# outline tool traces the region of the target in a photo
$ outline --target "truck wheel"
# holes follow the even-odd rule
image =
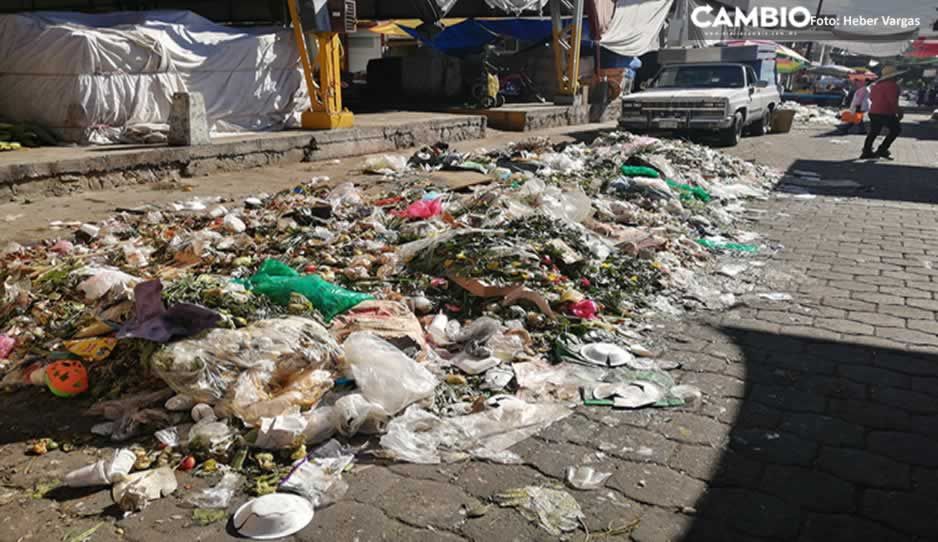
[[[767,134],[771,132],[772,120],[773,112],[769,108],[764,114],[762,118],[758,124],[753,127],[753,135],[759,136]]]
[[[724,146],[734,146],[738,144],[742,136],[743,126],[744,123],[742,114],[737,112],[734,117],[734,124],[728,128],[724,129],[719,132],[719,137],[720,143]]]

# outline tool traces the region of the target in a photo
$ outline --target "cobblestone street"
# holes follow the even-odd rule
[[[862,136],[823,136],[815,129],[746,140],[730,152],[782,169],[815,171],[824,179],[849,179],[862,184],[860,188],[807,190],[809,194],[781,194],[749,205],[754,218],[750,228],[780,250],[758,256],[767,263],[753,278],[762,291],[788,293],[792,299],[748,301],[723,312],[702,312],[689,319],[657,321],[662,358],[682,364],[674,378],[700,388],[704,398],[691,408],[629,411],[586,407],[512,449],[525,460],[520,466],[475,462],[444,465],[361,463],[345,478],[351,489],[341,502],[317,512],[315,521],[292,540],[535,541],[554,539],[514,509],[485,506],[497,492],[528,485],[563,485],[567,467],[586,464],[613,474],[601,490],[571,491],[585,513],[585,524],[573,540],[698,541],[929,541],[938,539],[938,298],[938,131],[921,116],[908,116],[903,137],[893,146],[896,162],[857,163]],[[36,500],[14,506],[0,497],[0,540],[48,540],[36,526],[66,512],[73,528],[92,526],[111,503],[106,491],[78,500]],[[175,498],[156,501],[143,512],[116,522],[121,532],[101,528],[92,540],[229,540],[219,526],[189,526],[189,514]],[[30,486],[38,470],[22,452],[22,434],[15,422],[6,424],[0,458],[5,487]],[[83,463],[85,458],[53,454],[44,473],[64,472]],[[4,401],[8,421],[32,416],[29,401],[17,402],[15,394]]]

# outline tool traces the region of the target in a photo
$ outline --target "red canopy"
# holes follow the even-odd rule
[[[938,39],[931,39],[919,38],[912,42],[911,48],[904,54],[908,57],[919,58],[933,58],[938,57]]]

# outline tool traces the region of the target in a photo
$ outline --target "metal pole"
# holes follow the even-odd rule
[[[810,58],[813,46],[813,42],[809,42],[806,52],[806,57],[810,62],[811,58]],[[820,16],[824,0],[819,0],[815,15],[816,18]]]

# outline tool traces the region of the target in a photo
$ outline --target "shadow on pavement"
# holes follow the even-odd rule
[[[718,329],[738,346],[746,366],[745,396],[732,427],[729,446],[711,477],[709,490],[697,504],[694,522],[683,541],[717,540],[877,541],[938,540],[938,397],[938,356],[731,327]]]
[[[938,203],[938,168],[904,165],[882,160],[832,160],[796,159],[786,171],[786,177],[778,187],[781,191],[822,195],[853,197],[876,200],[927,203]],[[797,186],[792,187],[790,180],[798,176],[800,172],[812,172],[818,175],[820,182],[815,182],[802,178],[797,181]],[[829,181],[845,181],[860,183],[859,187],[828,186]]]
[[[938,121],[924,120],[916,123],[912,123],[904,122],[902,126],[902,137],[908,137],[920,140],[929,140],[933,141],[938,140]]]

